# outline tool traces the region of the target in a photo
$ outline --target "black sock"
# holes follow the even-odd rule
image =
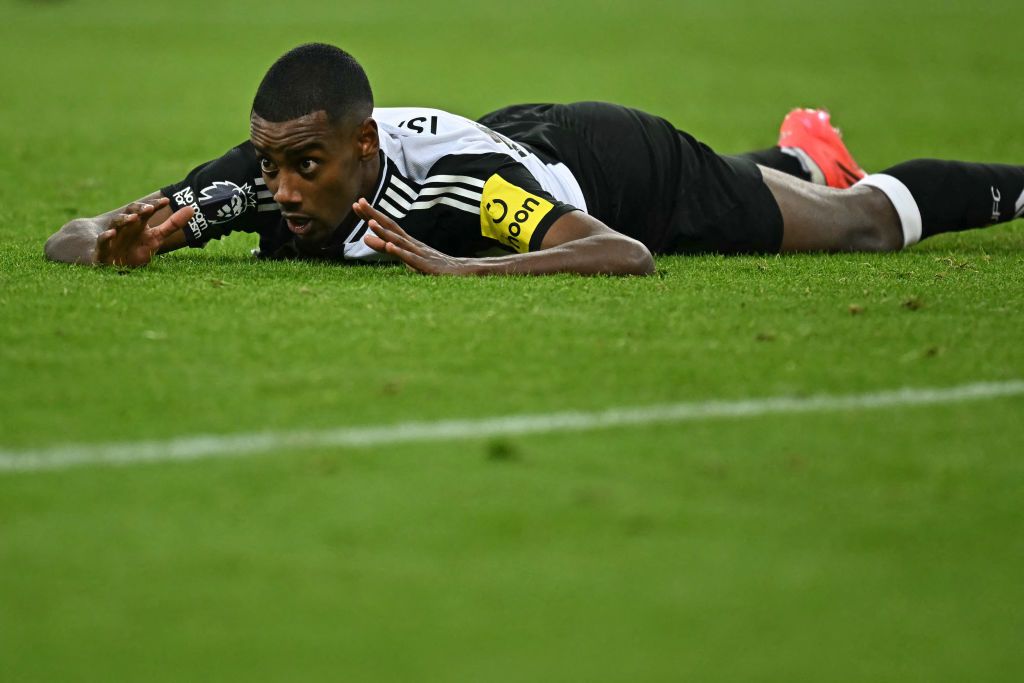
[[[768,149],[740,154],[734,156],[752,161],[757,164],[771,168],[810,182],[811,178],[810,173],[804,170],[800,161],[795,157],[784,153],[783,153],[778,146]]]
[[[1024,167],[998,164],[986,164],[922,159],[903,163],[881,172],[900,181],[911,194],[919,212],[920,239],[944,232],[960,231],[1009,221],[1024,214]],[[906,206],[902,211],[897,197],[877,184],[889,196],[901,217],[907,235]],[[870,186],[876,183],[866,180]],[[916,240],[908,239],[908,245]]]

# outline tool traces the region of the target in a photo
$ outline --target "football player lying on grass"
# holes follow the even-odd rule
[[[784,118],[777,147],[736,156],[720,155],[660,117],[611,104],[519,105],[493,112],[476,122],[438,110],[422,108],[375,108],[367,75],[353,57],[330,45],[310,44],[294,48],[272,65],[257,90],[250,115],[250,139],[189,173],[185,178],[136,202],[97,217],[70,221],[46,242],[46,257],[72,263],[143,266],[156,254],[186,246],[200,247],[235,230],[259,233],[259,258],[308,258],[347,262],[399,260],[420,273],[461,275],[570,273],[649,274],[654,270],[652,254],[894,251],[933,235],[1010,221],[1024,213],[1024,167],[917,159],[868,176],[853,161],[825,111],[797,109]]]

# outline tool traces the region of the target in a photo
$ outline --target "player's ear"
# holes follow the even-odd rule
[[[378,129],[376,121],[372,118],[368,117],[360,124],[357,136],[357,144],[359,148],[360,158],[365,161],[375,157],[379,151],[379,144]]]

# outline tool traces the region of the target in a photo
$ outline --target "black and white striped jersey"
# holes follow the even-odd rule
[[[366,199],[414,237],[452,256],[471,256],[499,251],[523,253],[539,249],[544,235],[557,218],[575,209],[586,211],[586,202],[578,181],[563,163],[540,158],[533,149],[468,119],[439,110],[420,108],[377,108],[373,114],[379,128],[381,172],[372,197]],[[285,257],[296,254],[292,236],[261,176],[253,147],[248,141],[227,152],[224,156],[193,169],[183,181],[163,188],[174,209],[192,205],[197,211],[185,231],[187,244],[197,247],[234,231],[258,232],[262,256]],[[354,228],[333,236],[325,257],[354,261],[378,260],[385,257],[365,245],[366,224],[361,220]]]

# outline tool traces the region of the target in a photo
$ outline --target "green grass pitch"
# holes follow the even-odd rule
[[[829,106],[857,158],[869,171],[921,156],[1024,164],[1023,5],[1019,2],[742,0],[375,3],[41,2],[2,0],[0,44],[0,451],[217,434],[356,426],[783,395],[842,394],[1024,378],[1024,223],[933,240],[898,255],[660,258],[654,278],[429,279],[393,267],[365,269],[250,261],[247,235],[161,259],[134,273],[45,263],[42,242],[61,223],[142,196],[245,138],[250,100],[264,69],[285,49],[309,39],[340,43],[365,62],[381,106],[432,105],[474,117],[510,102],[605,99],[658,112],[723,152],[770,146],[784,112],[796,105]],[[966,403],[718,420],[584,432],[363,447],[283,450],[254,457],[0,474],[0,680],[7,681],[784,681],[1014,681],[1023,669],[1024,603],[1024,397]]]

